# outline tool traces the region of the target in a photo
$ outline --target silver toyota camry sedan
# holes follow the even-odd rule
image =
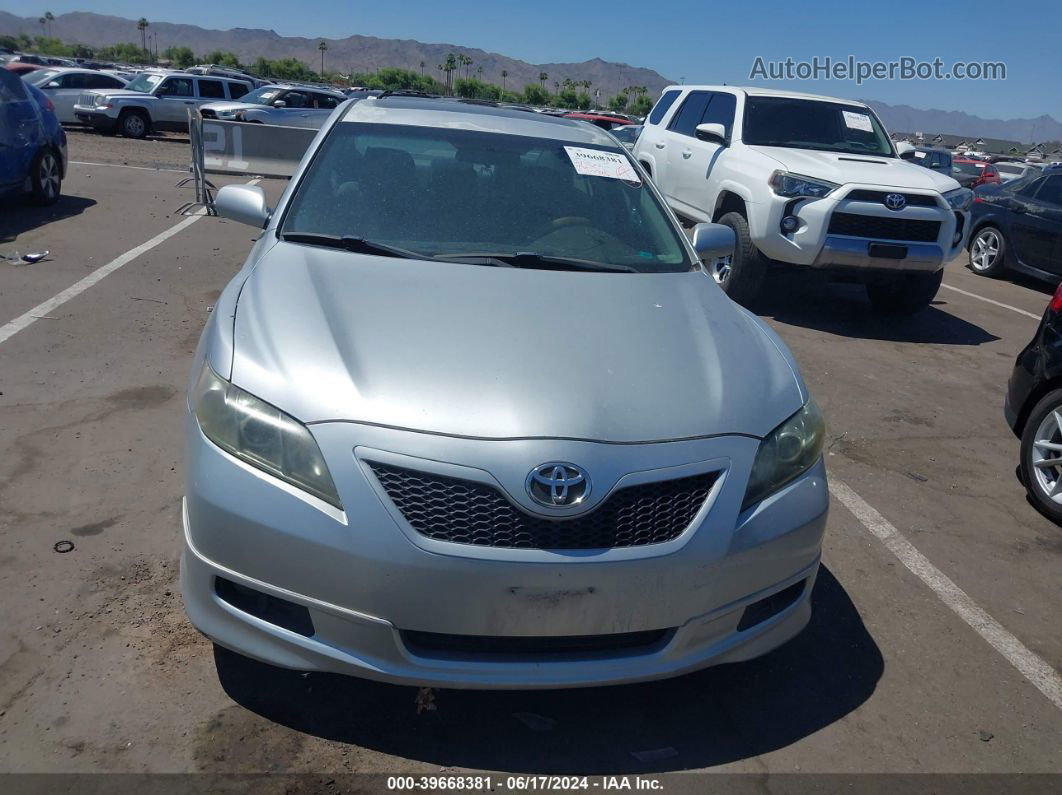
[[[280,667],[345,673],[395,683],[462,688],[552,688],[643,681],[761,655],[796,635],[808,623],[828,504],[822,449],[824,422],[785,346],[763,323],[727,298],[700,263],[733,250],[731,230],[703,223],[687,237],[645,174],[613,136],[583,122],[453,100],[387,95],[342,106],[322,129],[275,209],[257,186],[225,186],[216,199],[220,214],[263,229],[242,269],[223,292],[199,343],[188,398],[182,589],[191,623],[219,645]]]

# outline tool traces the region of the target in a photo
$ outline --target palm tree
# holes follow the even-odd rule
[[[539,74],[538,78],[543,87],[548,79],[548,74],[542,70]]]
[[[44,17],[47,23],[48,35],[50,38],[51,34],[51,24],[55,18],[51,11],[46,11]]]
[[[325,52],[327,51],[328,47],[327,43],[322,39],[319,43],[318,48],[320,52],[321,56],[321,66],[320,73],[323,77],[325,70]]]
[[[147,49],[146,31],[150,24],[146,18],[142,17],[137,21],[137,27],[141,34],[142,40],[142,48],[146,53]]]
[[[38,20],[42,27],[42,35],[47,35],[47,30],[46,28],[47,22],[46,18],[42,16]]]
[[[458,58],[453,53],[449,53],[445,62],[445,70],[447,77],[447,92],[452,94],[453,84],[453,73],[458,69]]]
[[[423,76],[426,63],[423,59],[419,62],[420,72],[422,76]]]
[[[505,91],[506,85],[506,79],[509,74],[508,70],[504,69],[501,71],[501,75],[503,82],[503,92]]]

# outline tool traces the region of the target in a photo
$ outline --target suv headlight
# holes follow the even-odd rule
[[[203,434],[219,447],[245,462],[295,486],[342,510],[342,504],[317,443],[304,425],[275,407],[239,388],[218,375],[205,363],[194,392],[194,411]]]
[[[974,195],[973,191],[967,188],[958,188],[942,195],[952,209],[958,211],[964,211],[970,208],[973,201]]]
[[[810,398],[802,408],[776,428],[761,441],[754,463],[743,503],[742,510],[774,493],[783,486],[808,470],[818,461],[822,451],[825,432],[824,419],[814,400]]]
[[[828,195],[839,186],[834,183],[810,178],[780,170],[771,173],[768,183],[776,195],[791,198],[801,197],[820,198]]]

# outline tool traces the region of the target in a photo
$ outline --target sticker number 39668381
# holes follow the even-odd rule
[[[641,184],[640,177],[629,161],[624,155],[601,150],[570,146],[564,148],[578,174],[616,179],[635,184]]]

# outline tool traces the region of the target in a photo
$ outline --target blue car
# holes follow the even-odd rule
[[[37,87],[26,84],[13,72],[0,68],[0,197],[29,193],[34,203],[42,205],[51,204],[58,200],[67,165],[67,149],[66,136],[55,114],[51,101]]]
[[[985,276],[1000,276],[1007,268],[1056,283],[1062,279],[1062,167],[1047,167],[1041,172],[1037,171],[1006,182],[979,187],[976,191],[971,215],[970,266],[975,273]]]

